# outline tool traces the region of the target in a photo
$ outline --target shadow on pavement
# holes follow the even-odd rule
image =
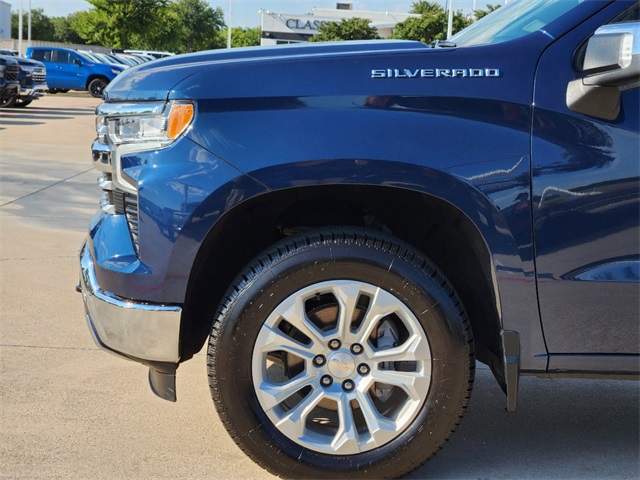
[[[62,115],[65,115],[68,120],[73,116],[95,116],[95,108],[54,108],[42,107],[40,108],[28,106],[29,107],[21,108],[3,109],[2,112],[7,114],[7,117],[15,118],[16,117],[32,117],[42,115],[51,115],[52,117],[47,116],[42,118],[48,119]]]
[[[0,126],[9,126],[14,125],[18,126],[35,125],[42,125],[46,122],[27,121],[17,120],[13,121],[15,120],[8,121],[4,119],[0,119]]]
[[[468,412],[450,441],[438,455],[408,478],[465,478],[474,479],[497,478],[543,478],[547,479],[588,478],[637,478],[640,472],[639,455],[639,385],[636,381],[522,378],[518,408],[515,413],[506,413],[504,396],[488,369],[479,369]]]
[[[63,116],[61,115],[51,116],[31,115],[28,116],[24,116],[25,120],[19,117],[15,116],[8,119],[6,118],[0,119],[0,125],[25,125],[38,124],[42,124],[45,122],[29,122],[29,120],[68,120],[74,118],[67,115]]]

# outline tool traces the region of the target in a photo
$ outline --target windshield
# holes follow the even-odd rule
[[[503,42],[515,39],[543,29],[551,22],[579,5],[585,0],[517,0],[500,8],[453,36],[450,40],[458,46],[487,45]]]
[[[90,55],[83,52],[75,51],[75,53],[79,56],[86,62],[92,63],[96,63],[98,61],[90,56]]]
[[[128,63],[121,59],[113,55],[105,54],[105,57],[108,58],[111,63],[117,63],[123,65],[130,66]]]
[[[101,63],[106,63],[111,64],[120,63],[114,61],[105,55],[104,54],[96,53],[95,56],[96,57],[100,60]]]

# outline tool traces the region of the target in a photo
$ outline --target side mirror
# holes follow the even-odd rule
[[[620,91],[640,87],[640,22],[628,22],[603,26],[599,28],[589,40],[586,45],[579,49],[577,57],[577,66],[583,77],[569,83],[566,98],[567,105],[570,110],[587,115],[610,120],[614,120],[618,118],[620,111]]]
[[[82,61],[78,59],[74,59],[74,63],[79,67],[82,67]]]

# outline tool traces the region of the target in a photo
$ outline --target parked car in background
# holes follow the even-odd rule
[[[94,55],[104,63],[122,66],[126,68],[130,68],[130,65],[120,59],[109,54],[101,53],[95,53]]]
[[[17,61],[13,57],[0,55],[0,107],[10,107],[14,103],[19,91],[19,66]]]
[[[101,64],[121,66],[127,68],[130,66],[126,65],[109,57],[104,54],[99,53],[85,50],[78,50],[78,52],[85,56],[90,58],[97,63],[101,63]]]
[[[50,47],[28,47],[26,53],[26,57],[43,62],[47,70],[47,81],[51,93],[64,92],[70,90],[85,90],[95,97],[100,98],[105,87],[120,73],[125,69],[124,65],[109,65],[100,63],[78,51],[66,48]]]
[[[154,58],[155,59],[162,58],[175,55],[175,53],[169,52],[158,51],[140,50],[124,50],[125,53],[130,53],[130,54],[150,56]]]
[[[143,60],[132,55],[126,54],[116,53],[112,53],[112,55],[129,64],[132,66],[135,66],[145,62],[141,61]]]
[[[48,86],[46,80],[46,68],[44,64],[38,61],[20,57],[14,57],[19,65],[19,91],[12,106],[19,107],[25,107],[40,97],[45,95],[48,91]]]
[[[136,63],[125,60],[125,59],[112,54],[101,54],[105,57],[109,59],[114,63],[116,63],[124,65],[129,67],[130,66],[134,66],[137,64]]]
[[[150,57],[144,58],[138,55],[126,53],[122,50],[116,49],[112,49],[112,55],[114,55],[121,59],[123,59],[128,62],[133,64],[135,66],[146,62],[150,60],[154,59],[154,57]]]
[[[134,54],[136,58],[140,59],[142,62],[143,63],[152,61],[156,59],[156,58],[150,55],[144,54]]]

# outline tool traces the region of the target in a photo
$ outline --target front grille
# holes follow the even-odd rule
[[[138,199],[136,195],[121,191],[116,189],[112,191],[110,197],[115,208],[115,213],[125,215],[134,247],[138,254],[138,233],[139,229],[138,224]]]
[[[98,184],[103,190],[103,198],[101,203],[101,207],[104,212],[110,214],[118,214],[125,215],[132,241],[136,254],[139,253],[139,246],[138,237],[139,229],[138,224],[139,220],[138,215],[138,199],[137,195],[122,191],[114,187],[111,173],[102,173],[98,180]]]
[[[46,74],[43,74],[35,73],[31,75],[34,82],[35,83],[45,83],[46,81]]]
[[[138,216],[138,199],[136,195],[125,193],[124,196],[124,212],[126,217],[134,247],[137,254],[139,251],[138,235],[139,231]]]
[[[125,192],[118,190],[112,192],[112,203],[114,206],[116,213],[123,214],[125,213],[124,198]]]
[[[4,75],[6,80],[9,81],[18,81],[19,77],[19,67],[10,65],[5,68],[5,70]]]

